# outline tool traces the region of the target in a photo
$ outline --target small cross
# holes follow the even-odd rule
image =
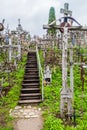
[[[64,4],[64,9],[62,8],[60,9],[60,13],[63,13],[65,16],[70,15],[71,16],[72,15],[72,11],[68,10],[69,8],[69,4],[67,3]]]

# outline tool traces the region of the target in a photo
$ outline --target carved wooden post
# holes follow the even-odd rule
[[[67,80],[67,63],[68,65],[67,60],[68,46],[68,27],[64,27],[64,31],[62,45],[63,43],[62,48],[62,89],[60,95],[61,93],[60,102],[60,113],[62,118],[64,118],[67,114],[69,116],[73,114],[72,100],[72,96],[73,94],[72,93],[73,89],[73,67],[71,64],[70,69],[70,77],[71,79],[72,78],[71,80],[70,78],[70,83],[70,87],[68,87]],[[72,64],[72,54],[73,54],[71,50],[70,52],[71,56],[70,57],[70,61]]]

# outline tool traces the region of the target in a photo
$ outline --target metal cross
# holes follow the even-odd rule
[[[72,11],[69,10],[69,4],[67,3],[64,4],[64,9],[62,8],[60,9],[60,13],[63,13],[65,16],[70,15],[71,16],[72,15]]]

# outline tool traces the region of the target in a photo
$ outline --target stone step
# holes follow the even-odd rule
[[[24,79],[39,79],[39,76],[37,75],[24,75]]]
[[[29,76],[24,77],[24,80],[35,80],[33,79],[38,80],[39,80],[39,77],[35,76],[37,77],[34,76],[33,78],[32,75],[31,75]]]
[[[38,88],[38,86],[34,85],[36,86],[23,86],[23,88]]]
[[[29,57],[27,58],[30,58],[35,57],[36,59],[36,54],[32,54],[27,56]]]
[[[25,70],[30,70],[35,71],[33,70],[38,71],[37,68],[37,66],[34,67],[30,66],[28,67],[26,67]],[[31,68],[32,68],[32,69],[31,70]]]
[[[31,67],[27,67],[26,66],[25,71],[27,70],[28,71],[38,71],[38,69],[36,68],[32,68],[31,70]]]
[[[37,63],[37,60],[35,59],[29,59],[28,58],[27,63],[29,62],[33,62]]]
[[[27,74],[29,73],[25,73],[24,78],[29,78],[29,79],[34,77],[35,78],[39,78],[38,73],[32,73],[34,74],[31,73]]]
[[[25,75],[38,75],[39,72],[34,70],[35,71],[29,70],[31,71],[27,70],[29,71],[25,71]]]
[[[25,75],[38,75],[40,73],[36,70],[26,70],[25,73]]]
[[[32,63],[34,64],[30,63],[28,63],[24,66],[26,67],[31,66],[35,66],[36,68],[37,64],[38,63]]]
[[[33,61],[33,60],[37,61],[37,58],[35,57],[29,58],[28,56],[27,61]]]
[[[31,100],[34,99],[32,100],[36,99],[40,99],[42,97],[40,96],[20,96],[20,100]]]
[[[29,50],[28,55],[33,55],[31,54],[35,55],[34,54],[36,55],[36,51],[34,50]]]
[[[40,88],[22,88],[21,91],[31,91],[36,90],[40,90]]]
[[[37,76],[38,78],[38,72],[25,72],[25,76]]]
[[[22,83],[22,86],[25,86],[29,87],[32,86],[30,87],[35,86],[39,86],[41,84],[37,83]]]
[[[37,64],[37,61],[32,60],[28,60],[26,64]]]
[[[41,96],[41,93],[32,93],[28,94],[30,93],[26,94],[22,94],[22,92],[20,96],[24,97],[28,97],[37,96]]]
[[[28,60],[32,60],[32,59],[36,60],[36,56],[31,56],[33,57],[28,57]]]
[[[40,85],[39,75],[38,66],[37,62],[36,51],[32,51],[28,53],[27,58],[27,62],[25,66],[25,71],[24,78],[22,83],[22,87],[19,101],[19,104],[28,104],[37,103],[41,102],[41,98]]]
[[[28,59],[27,62],[28,64],[28,60],[30,62],[37,62],[37,59]]]
[[[39,83],[39,79],[25,79],[24,78],[23,83]]]
[[[27,56],[36,56],[36,52],[31,53],[33,52],[29,52]]]
[[[40,93],[40,89],[38,87],[36,88],[31,87],[33,88],[23,88],[21,89],[21,93],[25,94],[36,93]]]
[[[34,81],[39,81],[39,79],[26,79],[22,81],[28,82],[29,80],[29,82]]]
[[[39,99],[34,100],[36,99],[32,100],[19,100],[18,104],[33,104],[43,102],[41,101],[43,100]]]
[[[27,65],[31,65],[29,64],[36,65],[37,65],[37,62],[32,62],[30,61],[25,64]]]
[[[37,70],[38,67],[36,66],[29,66],[24,69],[29,70],[33,69],[31,70]]]

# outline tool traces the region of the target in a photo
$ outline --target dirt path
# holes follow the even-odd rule
[[[22,107],[20,106],[16,106],[14,110],[10,110],[10,115],[14,117],[15,117],[16,121],[14,126],[14,130],[42,130],[43,126],[43,121],[41,108],[39,108],[35,106],[31,107],[33,106],[26,106]]]
[[[15,126],[14,130],[42,130],[43,126],[43,122],[41,117],[37,117],[37,118],[23,119],[18,120]]]

